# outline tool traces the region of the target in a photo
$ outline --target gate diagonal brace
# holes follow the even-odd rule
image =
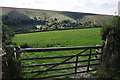
[[[63,63],[75,57],[88,50],[90,49],[84,49],[84,50],[76,54],[76,56],[69,57],[69,58],[63,61],[58,64],[56,64],[45,70],[46,71],[50,70],[55,67],[61,64],[62,63]],[[40,73],[39,71],[38,73],[32,76],[32,77],[30,78],[35,77],[43,73],[43,72]]]

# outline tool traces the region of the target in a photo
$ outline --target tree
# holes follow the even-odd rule
[[[112,18],[108,20],[103,24],[104,27],[102,29],[102,39],[104,43],[103,56],[102,63],[99,71],[99,75],[100,77],[104,77],[111,78],[111,77],[113,78],[118,77],[116,78],[120,77],[120,17],[116,16],[112,16],[114,17],[110,17]]]
[[[11,39],[14,35],[14,33],[11,28],[8,27],[8,26],[1,23],[2,25],[2,44],[4,48],[6,44],[7,45],[8,45],[12,43],[11,40]]]

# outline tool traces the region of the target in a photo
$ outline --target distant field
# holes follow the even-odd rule
[[[35,47],[62,47],[79,46],[94,46],[98,44],[101,44],[100,32],[100,28],[92,28],[88,29],[80,29],[68,30],[56,31],[40,32],[35,33],[21,34],[17,34],[13,39],[13,43],[14,41],[17,45],[21,45],[26,43],[30,45],[28,46]],[[27,53],[21,54],[21,58],[30,58],[43,57],[58,56],[62,56],[73,55],[80,52],[82,50],[74,50],[70,51],[63,51],[47,52],[39,52]],[[65,60],[64,58],[62,59],[55,59],[36,60],[22,61],[22,65],[33,65],[37,64],[52,63],[57,63],[62,61]],[[72,72],[75,70],[73,69],[67,69],[69,70],[53,71],[44,73],[41,75],[38,76],[40,77],[44,76],[49,75],[47,76],[62,74]],[[40,66],[42,67],[27,68],[22,70],[24,71],[28,71],[43,70],[47,69],[50,66]],[[63,67],[62,68],[70,66],[72,67],[74,67],[72,66],[76,64],[66,64],[58,66],[55,69]],[[87,57],[79,57],[79,60],[86,60],[89,58]],[[29,77],[33,74],[27,74],[29,75],[24,75],[24,77]],[[75,58],[74,58],[69,61],[74,61],[77,59]],[[85,62],[83,63],[79,63],[82,64],[89,64]],[[83,54],[89,53],[89,51],[88,51],[85,53]],[[69,77],[71,76],[66,76]]]
[[[19,34],[15,35],[15,37],[11,40],[14,42],[18,45],[27,44],[30,46],[28,47],[62,47],[77,46],[94,46],[98,44],[101,44],[100,29],[101,28],[91,28],[87,29],[82,29],[66,30],[56,31],[40,32],[35,33]]]

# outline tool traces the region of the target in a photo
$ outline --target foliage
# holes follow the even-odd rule
[[[120,26],[119,20],[120,22],[120,17],[114,16],[113,17],[112,16],[110,20],[107,20],[109,21],[103,24],[104,25],[102,29],[102,38],[105,42],[107,38],[109,41],[107,42],[112,43],[116,46],[117,44],[118,46],[120,42],[119,38],[120,36],[119,31],[120,33],[120,28],[119,24]]]
[[[120,76],[119,73],[120,75],[120,60],[119,62],[120,58],[120,48],[119,50],[120,44],[120,17],[118,16],[112,16],[111,19],[108,20],[103,24],[104,28],[103,26],[101,33],[102,31],[102,39],[104,44],[102,45],[104,45],[104,49],[103,54],[104,52],[102,66],[103,66],[100,72],[100,76],[108,77],[112,77],[112,78]]]
[[[4,25],[1,21],[0,25],[2,25],[2,31],[1,29],[2,33],[2,47],[4,51],[3,54],[5,52],[6,54],[5,49],[6,45],[8,45],[13,44],[11,40],[12,37],[14,37],[14,32],[10,29],[12,28],[10,28],[6,25]],[[2,74],[3,77],[8,78],[8,76],[11,77],[12,73],[13,75],[15,71],[10,69],[11,67],[14,68],[14,66],[15,66],[13,62],[15,62],[11,60],[13,59],[11,59],[6,55],[2,57],[2,60],[3,64],[2,62],[3,67],[2,65],[3,69],[3,73],[5,74]],[[7,53],[11,54],[11,50],[10,52]],[[6,65],[9,64],[10,64],[10,66]],[[8,62],[7,64],[5,63]],[[9,75],[9,73],[10,73],[10,74]]]
[[[97,27],[95,28],[99,27],[102,27],[103,22],[106,22],[106,19],[108,19],[112,16],[99,15],[90,15],[86,16],[79,21],[83,24],[83,28],[84,26],[87,27]]]
[[[22,48],[30,48],[30,46],[26,43],[24,43],[19,46]]]
[[[2,24],[2,43],[4,48],[6,44],[7,45],[12,44],[11,39],[13,36],[14,38],[14,32],[6,25]]]

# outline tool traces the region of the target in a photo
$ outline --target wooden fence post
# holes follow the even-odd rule
[[[16,52],[16,59],[19,59],[20,57],[20,53],[21,52]],[[20,50],[20,47],[19,46],[15,48],[16,50],[16,51]]]
[[[20,52],[17,51],[20,50],[20,47],[18,46],[19,47],[15,47],[15,48],[17,52],[16,52],[15,56],[16,60],[15,59],[16,63],[16,76],[17,78],[21,78],[22,77],[21,68],[21,63],[20,56]]]
[[[7,62],[6,60],[7,64],[7,66],[6,70],[7,68],[6,73],[6,78],[12,78],[10,79],[17,78],[21,78],[21,66],[20,57],[20,53],[14,51],[19,50],[21,49],[18,47],[16,47],[15,49],[13,45],[9,45],[7,46],[6,46],[5,50],[6,48],[6,56]]]
[[[7,64],[7,68],[5,69],[7,69],[5,74],[7,75],[5,75],[6,77],[7,78],[14,78],[15,76],[16,71],[15,68],[15,64],[14,60],[15,56],[14,53],[14,49],[13,45],[10,45],[6,46],[5,50],[6,48],[6,56],[7,62],[6,60]]]

